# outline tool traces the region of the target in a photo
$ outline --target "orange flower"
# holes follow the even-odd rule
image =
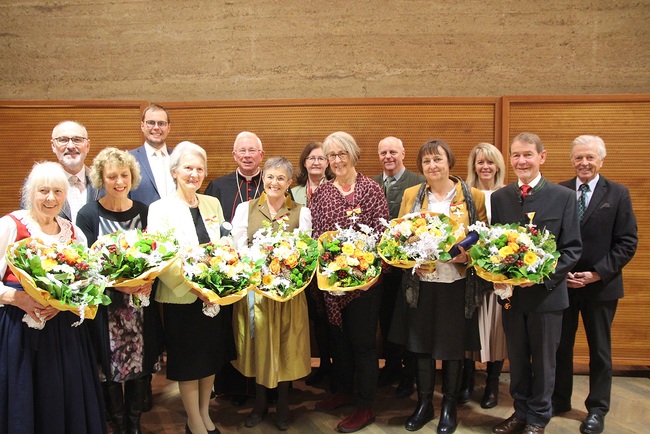
[[[518,243],[514,242],[509,242],[508,245],[516,254],[519,250],[519,247]]]
[[[345,255],[340,255],[335,258],[335,262],[336,264],[339,268],[343,268],[347,267],[347,259]]]
[[[299,257],[299,253],[294,253],[285,259],[285,265],[286,265],[290,268],[294,268],[297,264]]]
[[[272,273],[276,275],[278,275],[281,269],[281,265],[278,259],[279,258],[273,258],[273,259],[269,265],[269,268]]]

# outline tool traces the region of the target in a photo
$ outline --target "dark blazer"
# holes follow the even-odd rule
[[[548,182],[542,177],[540,183],[546,183],[541,188],[537,188],[523,201],[516,181],[492,193],[491,202],[492,223],[506,224],[511,223],[528,224],[530,220],[527,214],[534,212],[533,223],[540,229],[548,229],[556,238],[557,248],[560,254],[555,272],[541,284],[523,288],[516,286],[510,299],[513,311],[522,312],[546,312],[563,310],[569,306],[566,279],[566,275],[579,259],[582,248],[577,212],[576,197],[564,187]]]
[[[583,248],[580,258],[571,271],[577,272],[584,271],[596,271],[601,276],[601,280],[587,285],[583,288],[570,289],[584,298],[598,300],[615,300],[623,297],[624,293],[622,271],[623,267],[633,258],[638,244],[637,223],[628,189],[621,184],[611,181],[600,175],[600,176],[580,225]],[[576,178],[559,183],[574,192],[575,200]]]
[[[133,190],[129,193],[129,197],[133,200],[136,200],[145,204],[149,205],[161,198],[156,185],[154,176],[149,163],[144,145],[143,145],[133,150],[129,151],[136,159],[140,166],[141,181],[137,189]],[[171,149],[167,151],[171,154]]]
[[[389,208],[390,218],[394,219],[398,217],[404,191],[408,188],[426,181],[426,179],[423,175],[415,173],[406,168],[402,175],[388,190],[384,190]],[[383,188],[384,181],[383,180],[383,173],[372,178]]]

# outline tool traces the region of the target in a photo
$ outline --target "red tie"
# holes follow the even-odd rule
[[[532,187],[528,185],[525,184],[520,187],[522,199],[525,199],[530,193],[532,189]]]

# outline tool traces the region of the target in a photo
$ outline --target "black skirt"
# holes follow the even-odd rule
[[[393,320],[388,340],[404,345],[410,351],[416,353],[431,354],[434,359],[441,360],[458,360],[463,359],[466,351],[475,351],[480,349],[480,339],[478,329],[478,319],[476,311],[470,319],[465,318],[464,311],[466,278],[450,283],[444,283],[420,282],[418,301],[416,309],[407,305],[405,290],[401,290],[397,298]]]
[[[187,381],[201,379],[217,373],[226,361],[224,345],[224,316],[221,312],[215,317],[208,317],[202,312],[203,302],[198,298],[193,304],[181,304],[163,303],[163,316],[167,353],[167,379],[175,381]]]

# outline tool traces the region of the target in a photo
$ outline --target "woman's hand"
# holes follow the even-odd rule
[[[40,313],[41,316],[43,320],[47,321],[51,319],[55,316],[60,312],[59,310],[51,306],[42,309]]]
[[[461,246],[458,246],[460,253],[449,261],[448,262],[452,263],[456,263],[465,265],[468,263],[469,257],[466,250]]]
[[[24,291],[9,289],[3,295],[3,303],[13,305],[19,308],[28,314],[34,321],[39,322],[43,319],[49,309],[52,309],[56,311],[56,309],[49,307],[45,308],[37,301]],[[50,314],[52,318],[57,313]]]
[[[427,275],[432,274],[435,270],[435,264],[433,263],[425,263],[416,268],[415,272],[420,278],[424,278]]]

